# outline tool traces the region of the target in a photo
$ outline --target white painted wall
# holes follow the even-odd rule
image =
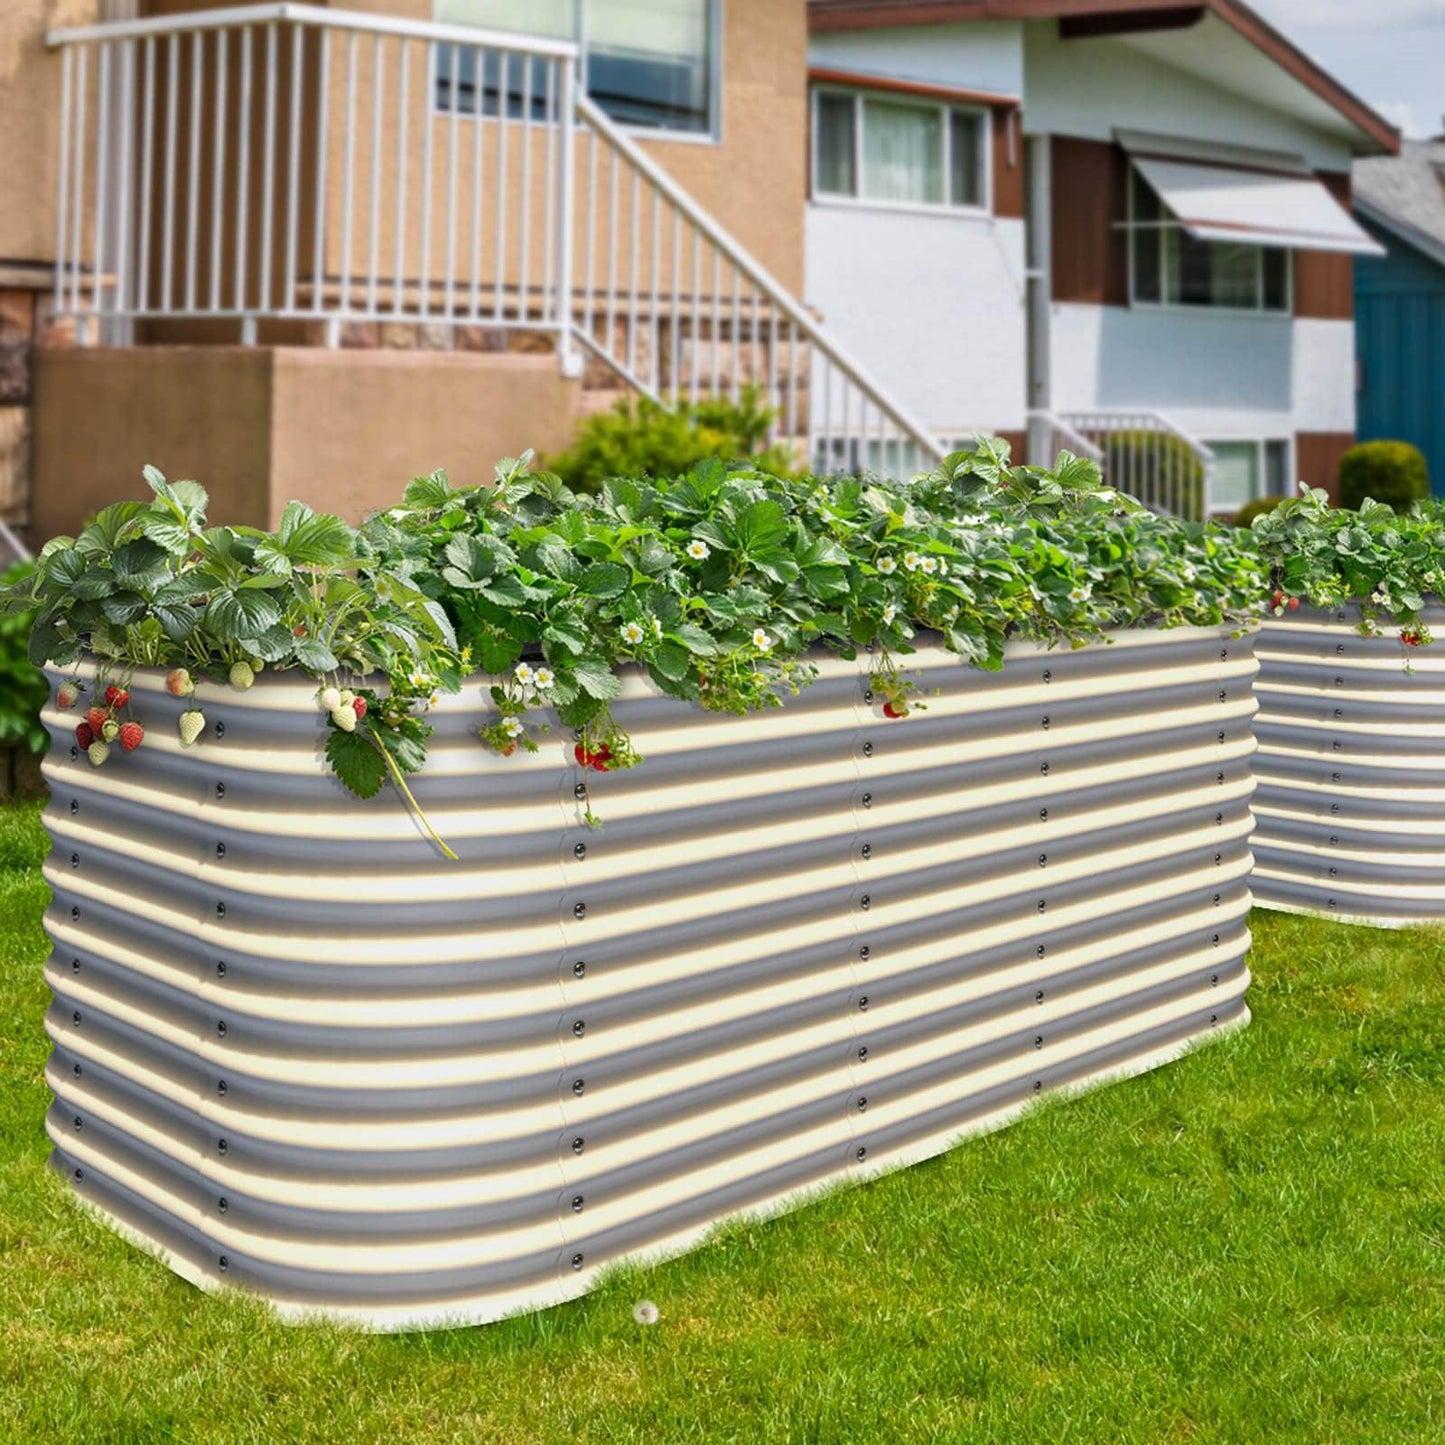
[[[870,75],[977,90],[1017,97],[1023,95],[1024,75],[1023,25],[1018,22],[984,21],[949,25],[834,32],[811,35],[808,46],[808,65],[848,70]]]
[[[1132,129],[1297,153],[1316,169],[1348,171],[1352,160],[1347,145],[1299,121],[1166,64],[1116,38],[1060,41],[1055,22],[1030,22],[1024,32],[1024,122],[1027,133],[1054,133],[1110,141],[1115,129]]]
[[[942,215],[813,202],[806,220],[807,298],[850,354],[919,420],[945,434],[966,434],[973,429],[1022,431],[1025,421],[1024,227],[1022,221]]]
[[[1055,303],[1051,309],[1052,409],[1057,412],[1136,408],[1160,411],[1186,430],[1202,438],[1291,436],[1296,432],[1346,432],[1355,429],[1353,326],[1352,322],[1149,309],[1131,309]]]

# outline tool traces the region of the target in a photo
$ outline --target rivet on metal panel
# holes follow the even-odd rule
[[[78,814],[80,806],[78,799],[72,799],[70,803],[70,811],[72,815]]]
[[[584,1196],[578,1195],[573,1197],[571,1204],[572,1212],[577,1213],[582,1212],[585,1202]]]
[[[870,688],[864,691],[864,699],[865,703],[870,704],[874,702],[874,693]]]
[[[864,756],[869,757],[873,756],[874,746],[871,741],[865,741],[862,748]]]
[[[857,1101],[857,1109],[861,1112],[866,1111],[867,1105],[867,1098],[864,1096],[860,1096]]]
[[[858,1006],[861,1011],[867,1011],[869,1004],[869,1000],[867,996],[861,996],[858,1001]]]
[[[224,721],[217,721],[214,728],[215,734],[217,738],[224,738],[226,730]]]
[[[580,920],[585,918],[587,910],[585,902],[578,902],[573,908],[574,917]]]
[[[1042,899],[1039,899],[1037,905],[1037,911],[1042,914],[1046,911],[1046,900]]]
[[[573,848],[574,857],[579,861],[585,859],[587,852],[587,847],[585,843],[579,842]]]
[[[1327,907],[1332,908],[1336,908],[1337,904],[1336,900],[1333,898],[1327,899]]]
[[[216,906],[216,914],[218,918],[224,918],[226,915],[226,904],[223,902],[218,902]]]
[[[1051,719],[1049,715],[1044,715],[1041,721],[1041,725],[1044,730],[1048,730],[1051,726]]]
[[[584,1021],[579,1019],[573,1023],[572,1029],[574,1036],[579,1038],[584,1035],[586,1026]]]
[[[1051,670],[1045,669],[1042,674],[1042,679],[1045,684],[1052,682],[1052,675]]]
[[[572,971],[575,977],[579,979],[584,978],[586,971],[586,965],[584,961],[579,960],[573,963]]]
[[[871,858],[872,852],[871,844],[864,843],[860,850],[862,858],[867,859]]]
[[[227,972],[227,965],[223,962],[218,961],[216,965],[216,972],[218,977],[225,977]]]
[[[1221,812],[1216,812],[1215,817],[1215,821],[1217,825],[1224,823],[1224,814]]]
[[[221,1272],[226,1272],[229,1268],[229,1260],[227,1255],[221,1255],[218,1259],[218,1267]]]
[[[72,853],[70,856],[70,866],[74,869],[78,869],[80,865],[80,859],[78,853]]]
[[[82,968],[81,961],[77,958],[72,958],[72,972],[76,974],[80,973]]]
[[[584,1260],[583,1254],[579,1252],[572,1256],[571,1264],[574,1271],[579,1271],[583,1268]]]
[[[222,800],[226,795],[226,786],[224,782],[217,782],[215,789],[216,797]]]
[[[228,1150],[228,1140],[224,1138],[220,1138],[217,1142],[217,1149],[218,1153],[225,1154]]]
[[[1040,943],[1036,948],[1036,957],[1043,958],[1046,954],[1046,945]]]
[[[1049,817],[1049,810],[1046,808],[1041,808],[1039,812],[1039,817],[1040,821],[1047,821]]]
[[[1218,695],[1218,700],[1222,703],[1227,702],[1227,690],[1221,690]]]
[[[218,1036],[225,1036],[227,1032],[227,1026],[224,1020],[219,1020],[217,1023],[217,1032]]]
[[[1329,840],[1330,846],[1338,846],[1340,841],[1340,840],[1338,835],[1331,835]]]
[[[79,921],[81,916],[81,911],[79,906],[72,906],[71,911],[71,915],[72,921]]]
[[[1217,851],[1213,856],[1213,860],[1216,865],[1222,864],[1223,859],[1223,854]]]
[[[869,1049],[865,1046],[859,1048],[857,1055],[859,1061],[864,1063],[868,1059],[869,1053]]]
[[[1222,744],[1226,742],[1226,735],[1225,731],[1221,730],[1217,733],[1217,741]]]
[[[1042,1080],[1035,1080],[1033,1086],[1033,1091],[1038,1094],[1042,1089]]]
[[[1041,1049],[1044,1043],[1044,1039],[1042,1035],[1037,1035],[1034,1040],[1034,1047],[1037,1049]]]
[[[1346,649],[1344,643],[1336,644],[1336,650],[1337,654],[1341,655],[1345,653]]]
[[[84,1181],[84,1173],[82,1169],[76,1168],[73,1173],[73,1175],[75,1182],[80,1183]]]
[[[1334,708],[1333,713],[1334,719],[1339,720],[1343,717],[1343,708]]]
[[[74,1117],[74,1126],[77,1131],[83,1128],[83,1118],[78,1115]]]
[[[83,1077],[83,1072],[82,1065],[78,1063],[73,1065],[73,1073],[75,1077]]]
[[[573,728],[573,733],[574,741],[582,741],[585,731],[581,726]]]
[[[1217,1024],[1218,1020],[1217,1014],[1210,1014],[1210,1024],[1213,1025]]]
[[[1229,656],[1229,650],[1226,648],[1221,649],[1220,657],[1222,661],[1227,661]]]
[[[572,1091],[575,1096],[582,1096],[585,1090],[585,1081],[579,1078],[573,1081],[572,1086]]]
[[[1048,857],[1046,853],[1042,853],[1038,855],[1038,866],[1042,868],[1047,866]]]
[[[1050,773],[1050,764],[1046,761],[1041,764],[1040,771],[1041,775],[1046,776]]]
[[[571,1143],[571,1149],[574,1154],[579,1155],[584,1152],[585,1144],[583,1137],[579,1136],[573,1139]]]
[[[1338,772],[1332,772],[1331,777],[1331,781],[1334,783],[1340,783],[1342,780],[1342,775]]]
[[[584,800],[587,796],[588,790],[586,784],[577,784],[574,788],[574,797],[579,800]]]
[[[871,957],[871,948],[866,945],[859,948],[859,955],[860,959],[866,961]]]
[[[1219,981],[1219,974],[1212,974],[1210,980],[1211,986],[1217,986]]]
[[[865,792],[861,798],[861,803],[864,808],[871,808],[872,802],[873,801],[871,793]]]
[[[227,1198],[223,1196],[218,1199],[217,1204],[218,1212],[223,1213],[228,1212],[229,1206],[229,1202]]]
[[[1344,687],[1344,678],[1337,676],[1334,680],[1334,687]]]
[[[1218,932],[1211,935],[1211,945],[1219,945],[1221,936]]]
[[[1225,782],[1225,774],[1219,771],[1216,775],[1216,781],[1221,784]]]
[[[1340,805],[1337,803],[1332,803],[1330,807],[1331,814],[1338,814],[1340,811]]]
[[[1343,745],[1341,740],[1337,739],[1332,742],[1332,750],[1337,752],[1341,750]]]
[[[1338,869],[1332,865],[1328,870],[1328,877],[1335,880],[1338,876]]]
[[[855,1153],[855,1157],[858,1162],[865,1162],[867,1155],[867,1151],[866,1147],[860,1146]]]
[[[226,1080],[222,1079],[217,1081],[217,1090],[218,1094],[223,1096],[228,1093],[228,1084]]]
[[[72,746],[70,749],[70,758],[72,762],[78,760],[79,754],[79,750],[77,746]]]
[[[869,910],[871,906],[871,896],[866,894],[859,899],[861,909],[865,911]]]
[[[1212,899],[1213,904],[1217,906],[1222,902],[1222,895],[1217,892],[1213,894]]]
[[[1045,998],[1045,994],[1043,990],[1038,990],[1035,995],[1035,1000],[1036,1004],[1042,1004]]]
[[[80,1027],[82,1023],[82,1015],[77,1011],[72,1014],[72,1022],[74,1027]]]
[[[225,858],[227,850],[224,842],[218,842],[216,846],[216,855],[219,860]]]

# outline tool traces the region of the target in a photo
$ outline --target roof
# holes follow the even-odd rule
[[[814,31],[894,27],[976,20],[1058,20],[1073,36],[1123,34],[1133,31],[1186,29],[1208,16],[1223,23],[1346,121],[1374,151],[1397,155],[1401,142],[1398,130],[1240,0],[808,0],[809,26]]]
[[[1359,213],[1445,266],[1445,138],[1432,141],[1404,141],[1399,156],[1357,160],[1351,170],[1354,204]]]

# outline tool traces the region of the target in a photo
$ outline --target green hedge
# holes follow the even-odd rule
[[[1419,449],[1408,443],[1399,441],[1371,441],[1356,445],[1343,454],[1339,468],[1339,485],[1341,506],[1356,511],[1368,499],[1387,504],[1399,512],[1408,512],[1414,504],[1430,497],[1431,489],[1426,461]]]

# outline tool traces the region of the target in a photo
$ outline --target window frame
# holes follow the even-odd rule
[[[727,0],[703,0],[708,7],[708,125],[701,130],[681,130],[614,120],[613,124],[626,135],[640,141],[660,141],[699,145],[719,146],[723,144],[724,11]],[[580,93],[592,98],[588,86],[590,59],[588,40],[588,0],[575,0],[578,29],[575,39],[578,49],[578,70],[577,83]],[[450,116],[453,110],[440,104],[440,84],[433,86],[432,115]],[[474,119],[471,111],[463,109],[457,112],[458,120]],[[431,13],[435,16],[437,0],[433,0]],[[525,35],[525,30],[506,33]],[[485,114],[483,120],[496,118]]]
[[[1135,213],[1136,185],[1149,185],[1130,158],[1126,191],[1126,219],[1123,225],[1127,238],[1128,290],[1130,309],[1171,314],[1249,317],[1275,320],[1293,317],[1295,302],[1294,251],[1290,248],[1268,247],[1256,243],[1252,248],[1258,257],[1255,269],[1255,292],[1257,300],[1254,306],[1195,304],[1163,299],[1168,290],[1162,236],[1169,231],[1183,232],[1186,228],[1175,218],[1158,223],[1136,221]],[[1161,300],[1140,299],[1137,289],[1136,237],[1145,229],[1157,232],[1161,238],[1159,268]],[[1284,301],[1281,307],[1265,306],[1265,253],[1273,249],[1284,253]],[[1173,217],[1162,197],[1157,197],[1161,211]],[[1248,440],[1252,438],[1220,438],[1224,440]],[[1210,246],[1224,244],[1217,242],[1202,242]]]
[[[1202,444],[1213,452],[1220,446],[1251,445],[1255,452],[1255,474],[1257,490],[1243,502],[1228,505],[1218,516],[1261,498],[1278,496],[1287,497],[1294,494],[1294,483],[1287,480],[1296,473],[1296,452],[1295,437],[1288,433],[1236,435],[1213,433],[1202,438]],[[1268,478],[1267,447],[1278,444],[1283,446],[1285,457],[1285,488],[1278,492],[1269,489]]]
[[[829,82],[814,82],[810,87],[809,110],[809,199],[819,205],[961,217],[993,217],[993,111],[987,104],[897,92],[887,88]],[[948,197],[952,182],[952,112],[959,112],[977,117],[981,122],[979,130],[980,168],[980,201],[961,205],[945,198],[941,203],[868,197],[864,192],[864,131],[865,101],[871,98],[937,113],[941,128],[941,190]],[[820,148],[819,97],[825,94],[850,98],[853,103],[853,165],[856,191],[852,194],[819,189],[819,162]]]

